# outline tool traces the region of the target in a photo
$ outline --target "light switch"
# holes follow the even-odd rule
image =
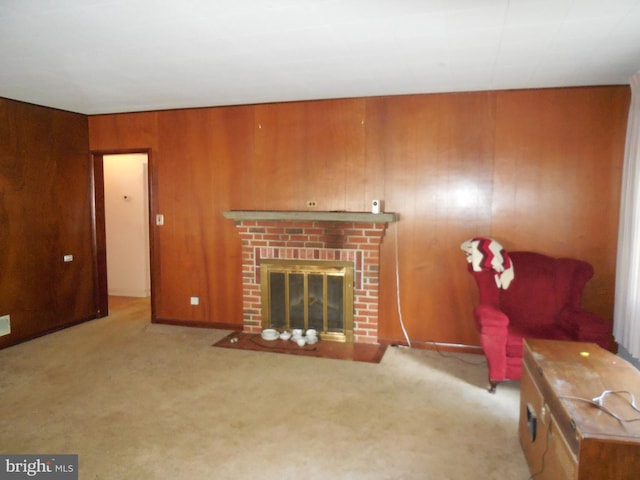
[[[73,260],[73,255],[69,254],[66,255],[65,254],[63,258],[64,262],[72,262]]]
[[[164,225],[164,215],[162,214],[157,214],[156,217],[156,224],[157,226],[161,226]]]

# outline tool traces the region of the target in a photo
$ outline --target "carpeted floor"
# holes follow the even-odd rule
[[[191,480],[297,479],[378,480],[526,480],[530,475],[518,441],[519,383],[501,384],[495,396],[486,392],[487,365],[472,365],[482,358],[469,354],[444,357],[433,351],[389,347],[379,364],[210,347],[232,331],[149,324],[149,302],[135,300],[123,303],[108,317],[83,324],[0,351],[0,452],[7,454],[79,454],[79,479],[86,480],[156,479]]]
[[[290,340],[265,340],[260,335],[241,332],[233,332],[213,345],[219,347],[270,353],[280,353],[305,356],[377,363],[381,361],[386,349],[385,345],[346,343],[321,340],[317,343],[312,345],[307,344],[301,347]]]

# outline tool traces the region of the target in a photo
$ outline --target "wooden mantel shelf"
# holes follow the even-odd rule
[[[383,213],[375,214],[366,212],[324,211],[291,211],[233,210],[223,212],[223,217],[236,221],[252,220],[267,221],[316,221],[339,222],[349,222],[370,223],[374,224],[383,223],[390,223],[398,221],[396,213]]]

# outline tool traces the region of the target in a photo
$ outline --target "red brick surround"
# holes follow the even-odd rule
[[[242,259],[244,332],[259,333],[262,329],[261,299],[260,288],[260,259],[297,259],[343,261],[354,262],[354,341],[360,343],[378,343],[378,311],[380,246],[386,229],[387,223],[369,223],[336,221],[242,220],[236,222],[242,243]]]

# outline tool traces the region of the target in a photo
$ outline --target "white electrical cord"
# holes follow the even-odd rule
[[[559,399],[574,400],[584,402],[593,405],[622,423],[627,423],[640,421],[640,417],[625,419],[616,414],[604,405],[604,398],[611,394],[615,395],[628,394],[630,398],[627,402],[633,410],[640,413],[640,409],[636,404],[634,395],[630,391],[624,390],[613,391],[609,390],[605,390],[598,396],[591,399],[573,396],[560,396]]]
[[[396,280],[397,302],[397,308],[401,327],[403,332],[409,348],[411,348],[412,345],[404,324],[401,305],[400,294],[400,286],[399,263],[399,252],[398,248],[399,238],[398,234],[399,228],[399,222],[396,222],[395,227],[395,260]]]

